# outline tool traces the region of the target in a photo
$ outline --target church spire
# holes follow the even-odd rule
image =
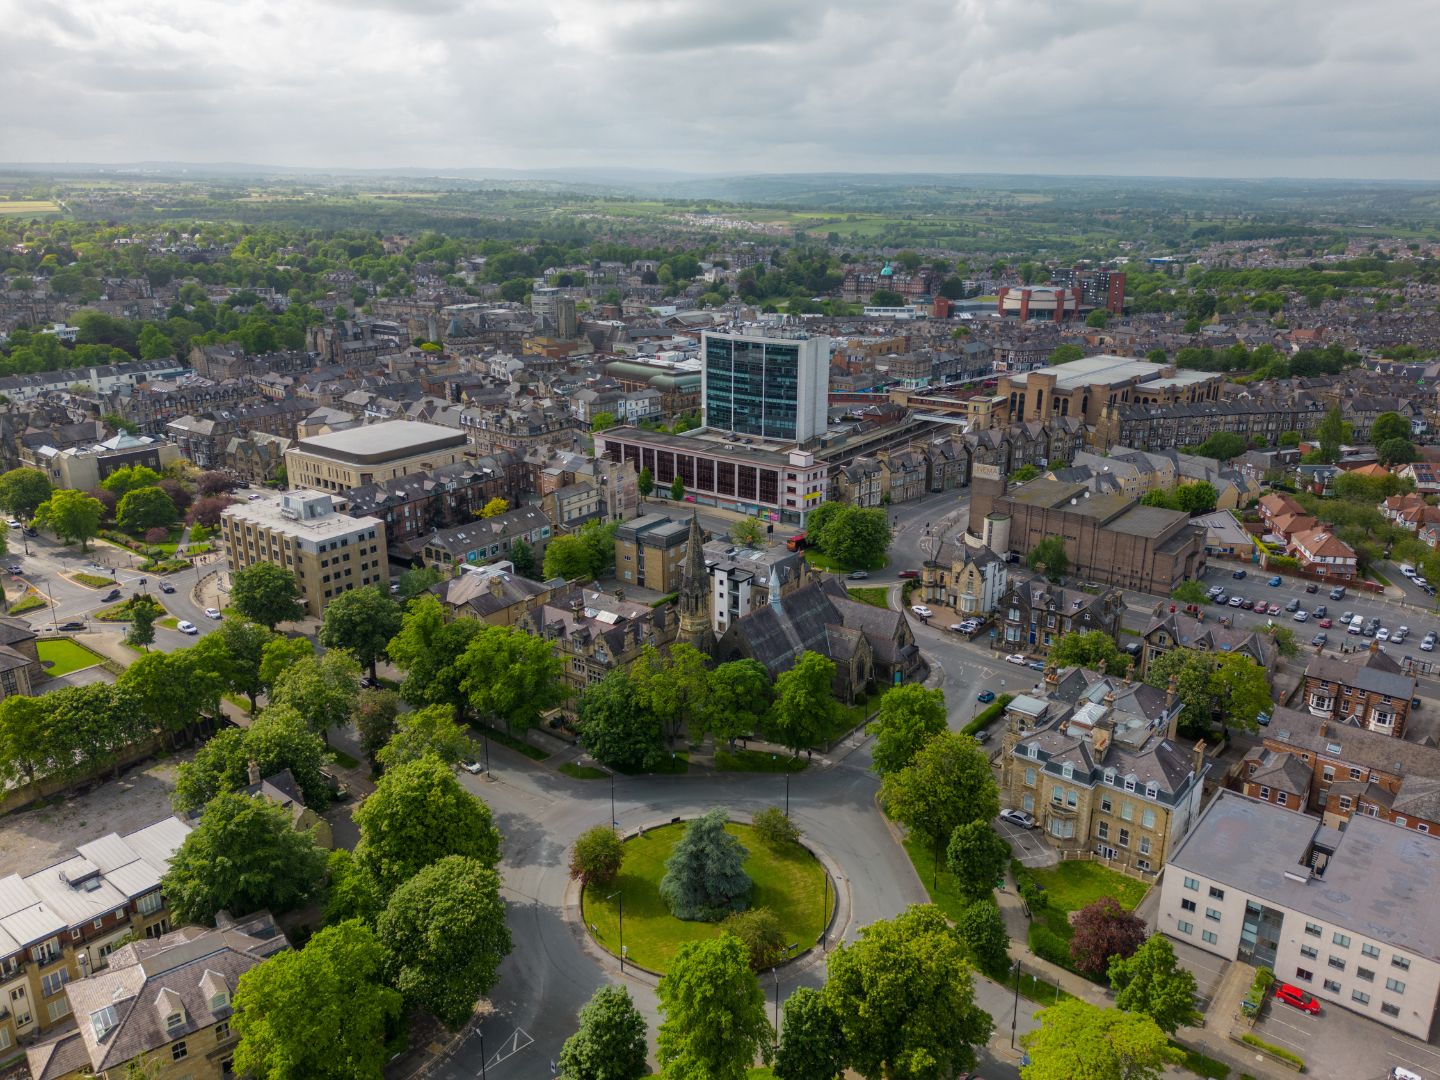
[[[679,618],[677,641],[686,641],[705,652],[713,643],[710,612],[710,582],[704,556],[704,537],[698,522],[698,512],[692,512],[686,555],[678,596]]]

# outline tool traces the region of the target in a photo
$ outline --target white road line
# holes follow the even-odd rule
[[[1392,1036],[1393,1041],[1398,1043],[1410,1051],[1427,1054],[1433,1057],[1440,1058],[1440,1052],[1427,1046],[1418,1044],[1399,1036]]]
[[[1391,1051],[1386,1055],[1406,1065],[1420,1069],[1433,1067],[1433,1063],[1424,1063],[1415,1061],[1401,1056],[1393,1051]]]

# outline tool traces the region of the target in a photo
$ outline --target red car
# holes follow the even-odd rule
[[[914,579],[919,577],[919,570],[902,570],[896,576],[901,579]]]
[[[1333,622],[1328,618],[1322,618],[1318,624],[1321,628],[1326,629],[1331,628]]]
[[[1313,996],[1306,993],[1299,988],[1291,984],[1281,983],[1275,989],[1275,998],[1312,1015],[1318,1015],[1320,1008],[1318,1000]]]

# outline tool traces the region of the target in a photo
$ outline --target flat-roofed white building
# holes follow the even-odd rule
[[[1440,853],[1433,838],[1374,818],[1355,815],[1343,832],[1326,828],[1321,820],[1225,790],[1209,806],[1168,860],[1157,916],[1157,930],[1229,960],[1238,958],[1272,967],[1280,980],[1297,985],[1326,1003],[1345,1008],[1424,1040],[1429,1037],[1440,989],[1440,908],[1433,902],[1440,888]]]

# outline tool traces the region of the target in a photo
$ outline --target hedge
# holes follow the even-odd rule
[[[1032,923],[1029,929],[1028,936],[1029,947],[1035,956],[1069,970],[1073,962],[1068,943],[1048,927],[1039,923]]]
[[[1010,865],[1011,875],[1015,882],[1019,894],[1031,910],[1032,914],[1045,910],[1048,906],[1048,893],[1033,877],[1028,870],[1018,859],[1012,859]]]
[[[1243,1042],[1279,1059],[1293,1064],[1302,1071],[1306,1064],[1303,1058],[1286,1049],[1267,1042],[1250,1033],[1244,1033],[1241,1037]]]
[[[983,710],[969,723],[962,730],[962,734],[973,736],[997,717],[1002,714],[1007,705],[1013,700],[1016,695],[1002,692],[995,701]]]

